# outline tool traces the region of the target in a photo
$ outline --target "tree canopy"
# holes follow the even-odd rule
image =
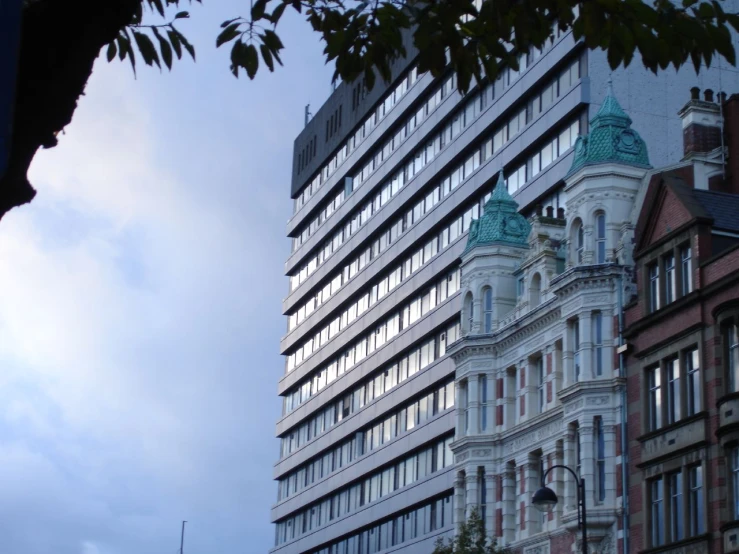
[[[449,539],[446,543],[441,539],[437,540],[433,554],[506,554],[507,550],[497,547],[495,539],[487,535],[485,528],[485,523],[478,513],[477,509],[473,509],[465,522],[460,525],[457,533],[453,539]]]
[[[723,0],[524,0],[252,0],[247,16],[224,20],[220,30],[214,29],[216,46],[230,48],[230,70],[237,78],[242,71],[252,80],[263,67],[273,72],[281,63],[283,44],[279,36],[279,24],[286,11],[298,12],[322,39],[326,60],[334,65],[334,80],[351,82],[361,78],[368,89],[379,79],[389,80],[392,62],[407,55],[403,38],[409,34],[418,53],[418,69],[437,76],[450,67],[457,75],[458,87],[464,94],[474,82],[495,78],[505,65],[517,69],[520,55],[534,48],[541,48],[557,29],[570,31],[589,48],[606,51],[610,67],[628,66],[636,57],[652,72],[691,63],[697,70],[720,56],[735,66],[732,30],[739,31],[739,14],[725,12]],[[10,161],[6,173],[0,177],[0,218],[12,208],[31,201],[36,193],[25,175],[38,148],[55,146],[57,134],[71,122],[78,100],[91,73],[95,59],[103,50],[108,60],[127,60],[137,72],[137,62],[169,68],[186,55],[194,60],[197,52],[179,26],[191,15],[184,9],[191,0],[23,0],[22,37]]]

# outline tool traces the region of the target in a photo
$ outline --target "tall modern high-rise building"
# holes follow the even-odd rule
[[[505,70],[498,80],[459,95],[452,73],[436,78],[418,72],[412,46],[408,58],[395,64],[391,83],[367,91],[358,83],[340,85],[295,140],[291,192],[295,210],[286,227],[293,246],[285,266],[290,290],[282,305],[289,324],[280,345],[287,364],[277,387],[284,406],[276,431],[281,445],[274,473],[279,494],[270,514],[275,526],[275,554],[366,554],[378,552],[430,553],[437,538],[453,535],[455,462],[450,446],[456,429],[454,363],[445,353],[460,336],[460,257],[467,245],[467,233],[503,171],[507,188],[525,217],[566,208],[564,178],[572,165],[576,137],[587,134],[589,122],[601,106],[611,77],[614,93],[648,147],[653,168],[678,162],[683,154],[682,126],[678,113],[690,88],[737,91],[737,73],[717,66],[696,76],[692,68],[652,75],[635,62],[631,68],[610,72],[604,52],[589,52],[568,33],[559,33],[542,49],[522,57],[519,71]]]

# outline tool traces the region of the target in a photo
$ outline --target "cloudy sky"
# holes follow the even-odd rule
[[[282,269],[289,247],[284,228],[292,207],[289,195],[292,144],[303,123],[303,106],[310,101],[316,110],[330,91],[330,68],[323,66],[321,47],[304,22],[294,17],[282,25],[285,67],[252,82],[229,75],[228,52],[213,47],[220,22],[246,10],[244,0],[225,0],[191,8],[193,18],[180,26],[198,47],[198,63],[179,62],[171,74],[145,68],[135,80],[128,65],[99,60],[80,107],[57,148],[38,154],[30,175],[40,194],[30,206],[15,210],[0,222],[0,551],[4,554],[174,554],[179,548],[181,519],[188,520],[184,552],[196,554],[266,553],[273,541],[268,509],[277,496],[271,470],[279,452],[273,429],[280,410],[275,386],[284,366],[277,347],[286,325],[279,306],[288,289]]]

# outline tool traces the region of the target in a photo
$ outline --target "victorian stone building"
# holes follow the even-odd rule
[[[454,505],[457,525],[477,506],[497,543],[518,552],[541,554],[571,552],[579,541],[576,482],[560,468],[548,473],[547,483],[561,499],[552,513],[542,514],[531,503],[532,494],[541,486],[542,473],[554,464],[566,464],[585,480],[589,552],[632,552],[625,529],[621,430],[625,415],[625,373],[618,352],[624,288],[631,281],[634,204],[650,166],[645,143],[631,127],[631,120],[610,92],[590,124],[589,135],[577,138],[574,159],[563,188],[564,209],[539,211],[529,222],[519,214],[501,176],[481,215],[471,226],[467,245],[461,259],[462,338],[450,348],[456,367],[456,433],[451,447],[456,461]]]
[[[739,552],[739,101],[739,97],[713,99],[712,91],[706,91],[701,101],[695,88],[691,99],[682,111],[685,157],[683,162],[650,178],[638,219],[634,254],[639,295],[626,309],[629,446],[629,493],[631,552],[710,553]]]

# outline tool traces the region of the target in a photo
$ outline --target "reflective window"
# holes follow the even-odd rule
[[[603,264],[606,262],[606,227],[605,214],[601,213],[596,215],[596,263]]]

